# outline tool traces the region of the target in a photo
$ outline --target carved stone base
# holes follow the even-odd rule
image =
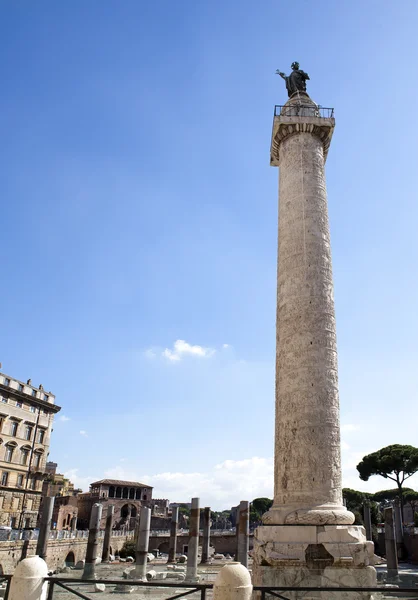
[[[376,572],[373,566],[374,544],[366,540],[364,528],[360,526],[330,525],[274,525],[258,527],[254,537],[254,550],[253,581],[254,585],[278,587],[376,587]],[[289,599],[302,597],[306,600],[310,598],[332,600],[365,600],[372,595],[367,592],[354,593],[342,592],[311,592],[283,593]]]

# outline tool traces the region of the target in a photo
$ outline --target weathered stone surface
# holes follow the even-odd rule
[[[104,584],[96,583],[94,586],[94,591],[98,593],[102,593],[106,591],[106,585]]]
[[[334,119],[321,117],[317,105],[308,97],[291,97],[274,123],[271,151],[271,164],[280,166],[277,309],[275,458],[274,475],[275,486],[273,507],[263,516],[264,526],[259,527],[254,538],[253,580],[256,585],[273,586],[349,586],[362,587],[375,585],[376,575],[373,565],[373,544],[367,541],[362,527],[353,526],[354,515],[345,508],[342,501],[337,351],[330,238],[324,165],[334,126]]]

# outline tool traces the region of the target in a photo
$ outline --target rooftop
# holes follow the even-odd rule
[[[119,480],[107,479],[102,479],[104,480],[97,481],[90,484],[90,486],[109,485],[119,486],[122,487],[145,487],[153,489],[152,488],[152,486],[140,482],[136,482]]]

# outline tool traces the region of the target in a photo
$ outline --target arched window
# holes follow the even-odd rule
[[[143,499],[145,502],[147,500],[147,496],[148,495],[144,494]]]
[[[128,488],[124,487],[126,488],[123,488],[123,498],[128,498]]]
[[[109,489],[109,498],[114,498],[115,496],[115,488],[114,486],[110,486]]]
[[[117,487],[116,490],[116,498],[120,498],[122,497],[121,488],[122,487]]]
[[[140,500],[141,498],[141,489],[139,488],[138,487],[135,491],[135,499]]]
[[[34,464],[35,467],[39,467],[41,466],[42,456],[42,452],[36,451],[35,451],[33,460]]]
[[[134,499],[135,497],[135,492],[134,488],[130,488],[129,493],[129,497],[130,499]]]
[[[6,445],[5,456],[4,458],[5,462],[12,462],[13,455],[17,444],[11,442]]]
[[[132,506],[131,509],[131,516],[132,518],[136,518],[137,516],[137,508],[134,506]]]
[[[23,465],[27,465],[29,460],[30,451],[30,447],[26,446],[23,446],[21,449],[21,454],[20,463]]]

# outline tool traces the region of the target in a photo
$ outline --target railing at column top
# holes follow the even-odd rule
[[[301,105],[293,104],[288,105],[275,105],[274,115],[275,117],[284,116],[297,116],[296,111],[297,113],[298,108],[303,109],[305,113],[307,109],[311,109],[315,112],[315,116],[322,118],[333,118],[334,114],[334,108],[325,107],[308,104],[299,104]]]

